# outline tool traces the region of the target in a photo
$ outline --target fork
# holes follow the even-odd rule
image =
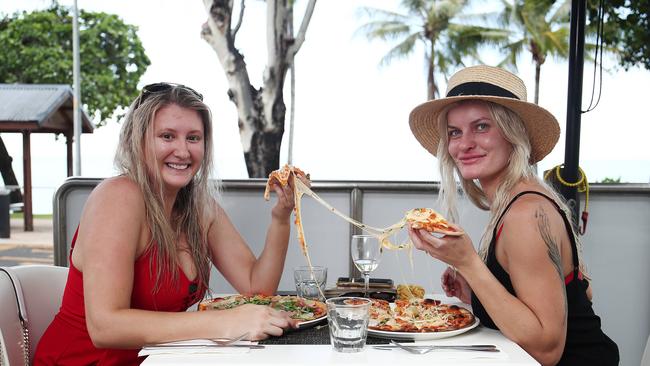
[[[219,338],[207,339],[218,345],[223,346],[227,346],[244,339],[245,338],[249,335],[249,332],[247,332],[235,338]]]
[[[425,354],[432,351],[436,349],[463,350],[470,351],[495,352],[501,352],[493,345],[457,345],[459,346],[451,345],[436,346],[434,345],[405,345],[395,341],[391,339],[391,344],[392,344],[404,350],[413,354]]]

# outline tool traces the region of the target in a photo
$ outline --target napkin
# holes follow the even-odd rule
[[[209,340],[205,339],[194,339],[192,340],[188,340],[164,343],[146,346],[142,348],[138,354],[138,356],[144,356],[162,354],[172,354],[176,355],[187,354],[237,354],[250,352],[250,348],[242,347],[220,346]],[[239,341],[234,343],[234,345],[254,345],[258,342],[244,341]]]

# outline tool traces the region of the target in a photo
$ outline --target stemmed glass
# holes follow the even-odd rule
[[[382,251],[379,243],[377,239],[370,235],[353,235],[351,242],[351,253],[354,264],[364,275],[365,289],[365,296],[368,297],[369,287],[369,276],[372,271],[376,269],[380,261]]]

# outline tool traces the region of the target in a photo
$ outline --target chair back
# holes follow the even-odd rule
[[[68,268],[49,265],[36,265],[24,265],[11,267],[13,272],[19,280],[28,321],[27,321],[29,333],[30,347],[30,365],[33,358],[38,342],[60,308],[68,273]]]
[[[639,365],[644,366],[650,366],[650,335],[649,335],[646,343],[644,352],[642,356],[641,364]]]
[[[0,327],[0,366],[2,366],[9,365],[9,361],[7,355],[7,350],[5,344],[4,338],[3,337],[2,330]]]
[[[48,265],[21,265],[17,266],[0,268],[0,310],[0,326],[3,338],[2,342],[6,349],[6,357],[9,365],[19,365],[32,364],[37,344],[61,306],[63,292],[67,278],[68,268]],[[28,355],[23,354],[26,344],[29,351]],[[27,343],[24,335],[28,335]],[[28,362],[24,361],[28,356]],[[1,361],[4,356],[0,356]]]
[[[25,361],[23,333],[23,326],[21,320],[21,314],[18,297],[21,292],[20,285],[10,268],[0,267],[0,344],[0,365],[24,365]]]

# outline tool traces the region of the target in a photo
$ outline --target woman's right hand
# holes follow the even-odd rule
[[[290,318],[288,313],[274,309],[268,306],[251,304],[246,304],[229,310],[232,316],[233,329],[229,332],[229,337],[235,337],[248,332],[249,336],[248,339],[253,341],[265,339],[271,336],[281,336],[285,329],[296,328],[298,321]]]
[[[472,289],[462,275],[452,268],[448,267],[443,273],[441,277],[441,286],[447,297],[456,297],[464,303],[469,304],[471,303],[471,299]]]

